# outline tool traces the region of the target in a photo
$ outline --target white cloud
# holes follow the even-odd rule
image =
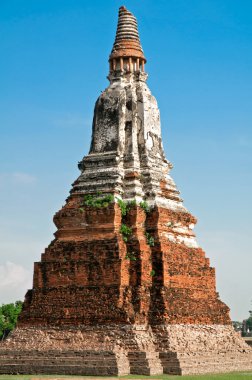
[[[11,177],[12,177],[13,181],[20,184],[31,184],[35,182],[36,182],[36,177],[27,173],[20,172],[17,172],[13,173]]]
[[[8,261],[0,266],[0,303],[8,303],[13,302],[17,300],[23,300],[25,294],[27,290],[31,288],[32,284],[32,274],[27,269],[20,265]]]
[[[14,172],[12,173],[0,173],[0,186],[11,185],[29,185],[34,184],[37,180],[38,179],[34,176],[28,173],[22,172]]]

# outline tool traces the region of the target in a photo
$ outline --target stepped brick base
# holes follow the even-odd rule
[[[157,325],[162,324],[213,324],[222,325],[230,323],[228,307],[221,301],[215,287],[215,272],[201,247],[189,247],[183,242],[175,242],[179,237],[185,239],[193,238],[189,226],[193,219],[189,213],[175,212],[162,208],[155,207],[147,214],[138,206],[134,206],[123,219],[118,203],[111,203],[107,208],[97,209],[88,206],[81,213],[80,209],[83,196],[71,196],[66,204],[54,217],[57,228],[56,237],[42,255],[40,262],[35,262],[33,288],[27,293],[23,309],[18,322],[18,327],[47,325],[54,326],[63,325],[76,326],[82,325],[133,324]],[[133,232],[126,243],[120,231],[122,220]],[[146,232],[154,238],[154,245],[150,247],[146,238]]]
[[[13,334],[0,346],[0,374],[29,373],[79,375],[116,375],[139,374],[144,375],[175,374],[180,375],[252,370],[252,350],[238,335],[231,326],[215,325],[168,325],[156,326],[134,325],[114,326],[89,326],[61,328],[29,327],[17,328]]]

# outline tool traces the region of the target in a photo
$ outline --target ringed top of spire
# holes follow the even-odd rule
[[[138,58],[144,60],[145,63],[146,61],[140,41],[136,17],[132,13],[127,10],[125,6],[121,6],[119,9],[119,14],[116,35],[115,40],[109,59],[110,61],[114,59],[126,57]]]

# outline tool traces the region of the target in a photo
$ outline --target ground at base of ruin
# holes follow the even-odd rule
[[[156,380],[173,380],[181,378],[180,376],[164,375],[150,376],[132,375],[116,377],[116,376],[107,377],[85,376],[66,376],[53,374],[51,375],[0,375],[0,380],[62,380],[93,380],[105,378],[107,380],[117,380],[121,379],[130,380],[139,380],[143,379]],[[182,376],[183,379],[190,380],[252,380],[252,371],[246,372],[229,373],[221,374],[217,374],[195,375],[186,375]]]

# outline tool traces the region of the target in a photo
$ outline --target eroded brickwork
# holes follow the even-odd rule
[[[156,207],[146,213],[140,206],[135,205],[128,212],[126,216],[122,217],[120,207],[114,202],[103,208],[82,207],[83,197],[70,196],[68,202],[56,215],[54,220],[58,228],[55,239],[43,253],[40,262],[35,263],[33,289],[27,293],[24,309],[19,320],[19,325],[100,324],[113,323],[124,324],[128,323],[141,324],[147,323],[152,324],[175,323],[230,324],[229,310],[219,299],[215,287],[215,272],[201,248],[192,248],[168,239],[167,234],[171,231],[176,237],[176,225],[183,227],[195,220],[189,213],[182,213]],[[122,223],[129,227],[132,231],[126,243],[120,231]],[[153,247],[148,244],[146,231],[153,239]]]
[[[24,327],[16,329],[11,338],[7,340],[0,352],[0,373],[46,373],[94,375],[156,374],[191,374],[224,372],[244,370],[251,370],[251,350],[248,346],[235,332],[230,325],[178,325],[174,324],[153,326],[147,325],[129,325],[109,325],[69,327],[65,326],[55,327]]]
[[[166,160],[162,144],[159,111],[156,100],[146,84],[147,75],[144,70],[145,59],[138,35],[136,19],[125,7],[120,7],[117,34],[110,58],[109,86],[100,95],[95,106],[91,147],[89,153],[79,164],[81,174],[75,182],[65,205],[53,218],[57,229],[55,237],[34,267],[33,288],[27,292],[23,309],[15,332],[2,344],[0,352],[0,373],[49,373],[90,375],[157,374],[167,373],[176,374],[223,372],[252,369],[252,351],[234,331],[231,325],[228,308],[219,298],[216,288],[215,272],[204,252],[198,245],[193,230],[196,220],[185,208],[176,186],[169,173],[173,165]]]

